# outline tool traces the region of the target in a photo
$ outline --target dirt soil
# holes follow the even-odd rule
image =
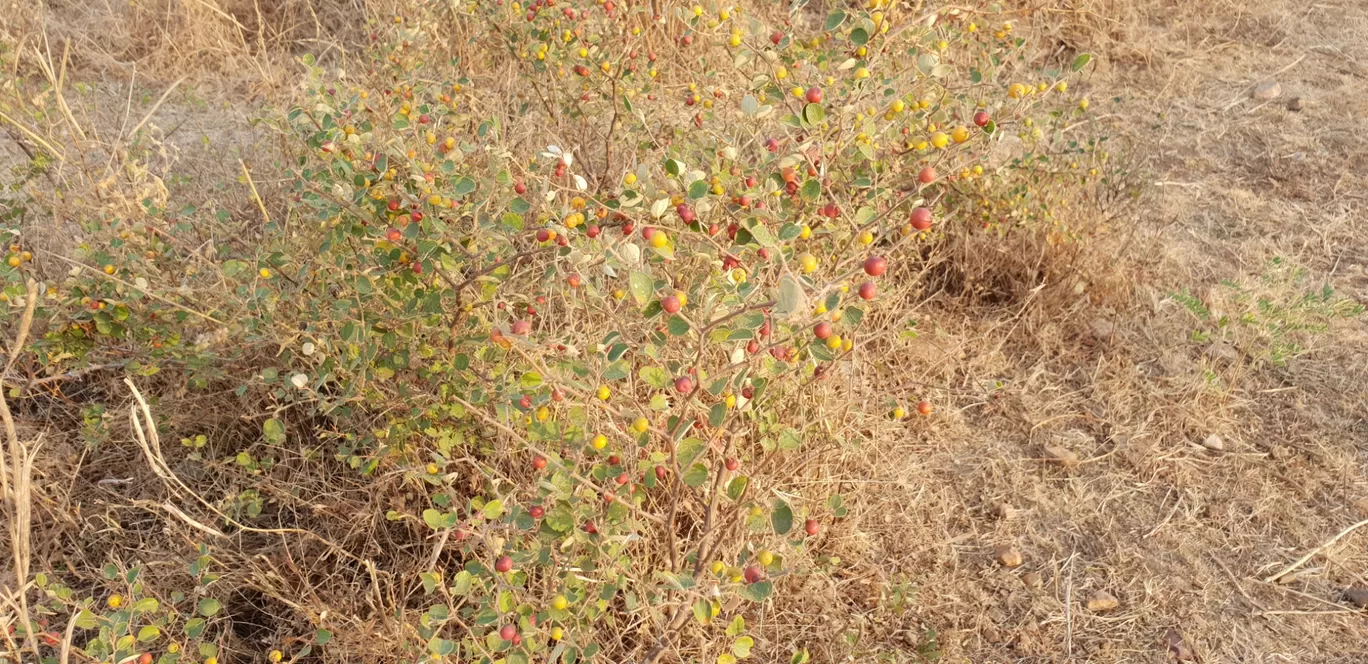
[[[1268,1],[1059,3],[1030,19],[1047,26],[1061,53],[1091,51],[1101,57],[1089,84],[1096,118],[1147,160],[1152,183],[1138,218],[1135,239],[1075,304],[1045,317],[1029,299],[1016,310],[983,313],[981,324],[934,330],[910,370],[952,403],[934,427],[910,425],[904,438],[860,453],[869,478],[860,492],[874,501],[850,527],[852,556],[870,562],[870,578],[905,579],[915,589],[908,620],[884,622],[872,611],[859,630],[897,637],[934,627],[941,651],[974,662],[1368,662],[1368,613],[1344,599],[1344,589],[1368,587],[1368,527],[1337,537],[1368,518],[1368,325],[1362,315],[1308,336],[1305,353],[1281,366],[1269,361],[1278,343],[1268,331],[1298,315],[1257,305],[1292,301],[1327,284],[1351,302],[1368,303],[1368,139],[1360,127],[1368,109],[1368,5],[1358,0],[1314,3]],[[1203,340],[1193,330],[1213,331],[1171,296],[1186,291],[1204,300],[1215,318],[1256,312],[1257,325],[1235,323]],[[857,601],[868,580],[852,579],[838,589]],[[1024,561],[1015,569],[1002,565],[1001,547],[1011,547]],[[1099,591],[1118,600],[1111,610],[1089,610]],[[1066,448],[1080,459],[1066,464],[1052,458],[1047,446]],[[1108,279],[1129,280],[1124,296],[1102,291]],[[809,626],[833,638],[851,624]],[[1243,299],[1222,281],[1241,285]]]

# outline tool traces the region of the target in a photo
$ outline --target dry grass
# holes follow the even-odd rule
[[[1236,309],[1219,282],[1232,278],[1272,301],[1288,300],[1324,282],[1361,303],[1368,303],[1368,234],[1361,224],[1368,204],[1368,140],[1356,125],[1368,110],[1368,8],[1349,0],[1320,3],[1229,1],[1210,6],[1147,0],[1087,0],[1037,7],[1026,20],[1046,35],[1042,59],[1093,51],[1101,63],[1089,84],[1099,119],[1147,161],[1152,181],[1131,232],[1114,232],[1069,261],[1028,270],[981,247],[965,247],[952,282],[998,283],[997,295],[931,288],[916,307],[918,337],[868,343],[851,366],[809,397],[822,404],[927,398],[938,408],[932,417],[874,421],[832,433],[841,443],[804,464],[797,485],[844,495],[851,514],[823,536],[823,554],[845,560],[842,573],[795,573],[777,601],[753,618],[772,653],[806,645],[820,662],[887,654],[911,662],[931,631],[949,661],[1168,662],[1173,630],[1203,662],[1358,662],[1368,660],[1368,615],[1338,600],[1341,588],[1368,585],[1368,529],[1317,549],[1368,515],[1368,330],[1362,317],[1301,338],[1308,350],[1282,367],[1267,362],[1268,335],[1237,329],[1221,344],[1191,341],[1197,321],[1167,294],[1187,288],[1210,305]],[[309,631],[326,610],[351,661],[387,661],[386,644],[401,631],[405,589],[432,552],[409,526],[385,522],[384,514],[421,498],[398,477],[365,483],[338,462],[321,474],[285,474],[293,489],[270,497],[280,527],[242,533],[220,548],[233,623],[226,661],[255,661],[269,644]],[[221,113],[242,114],[244,89],[266,100],[289,88],[288,53],[340,48],[328,37],[353,8],[300,1],[261,6],[186,2],[128,6],[49,2],[33,21],[74,46],[74,70],[91,80],[155,73],[138,118],[173,79],[190,74],[208,106],[177,96],[150,119],[171,152],[156,174],[189,167],[197,185],[233,177],[234,151],[194,151],[201,134],[246,153],[263,140],[247,130],[215,130]],[[188,542],[213,536],[160,506],[168,494],[119,410],[110,416],[117,441],[92,458],[76,443],[74,410],[59,404],[22,413],[16,439],[45,441],[34,468],[32,565],[81,575],[114,560],[144,560],[175,584]],[[193,395],[165,394],[153,409],[168,430],[190,419],[216,441],[251,428],[248,420]],[[189,462],[171,470],[202,496],[225,497],[235,489]],[[117,384],[91,380],[73,385],[64,397],[132,404]],[[1274,256],[1309,270],[1304,284],[1261,280]],[[1270,77],[1281,81],[1283,96],[1267,103],[1249,99],[1251,85]],[[1091,613],[1082,600],[1101,589],[1121,600],[1115,612]],[[1008,571],[993,561],[992,549],[1015,544],[1026,563]],[[1065,445],[1082,459],[1071,468],[1046,460],[1045,445]],[[252,206],[241,191],[209,191],[248,216]],[[304,467],[298,451],[279,450],[283,468]],[[1266,580],[1313,550],[1295,575]],[[1198,444],[1213,432],[1226,442],[1222,452]],[[1304,99],[1302,111],[1287,110],[1291,96]]]

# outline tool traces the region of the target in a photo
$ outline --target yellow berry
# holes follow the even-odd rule
[[[893,408],[892,415],[893,419],[902,419],[905,417],[906,413],[905,409],[900,406]]]
[[[11,255],[7,260],[7,264],[11,267],[17,268],[21,265],[22,261],[21,257],[17,255]]]
[[[549,408],[546,406],[542,406],[537,409],[535,415],[538,422],[545,421],[549,418]]]
[[[597,390],[597,398],[603,401],[608,401],[611,395],[611,391],[609,387],[605,386],[600,386]]]
[[[836,334],[831,334],[825,341],[827,347],[833,350],[839,348],[842,344],[842,340],[840,336]]]
[[[872,232],[868,231],[863,231],[858,237],[859,243],[867,246],[873,243],[874,239]]]
[[[568,605],[568,599],[563,595],[556,595],[551,602],[551,608],[558,610],[565,610]]]
[[[1068,87],[1067,82],[1063,81],[1059,81],[1055,87],[1056,91],[1063,93],[1067,91]]]
[[[810,239],[812,232],[810,226],[804,225],[800,231],[799,237],[802,239]]]
[[[787,78],[788,74],[786,67],[779,67],[775,73],[775,78],[781,80]]]
[[[945,148],[949,142],[949,136],[942,132],[936,132],[931,135],[930,141],[933,146],[939,149]]]
[[[892,104],[890,108],[894,113],[901,113],[905,108],[905,103],[900,99]]]
[[[117,609],[123,604],[123,599],[121,595],[116,594],[110,596],[107,600],[107,604],[110,608]]]
[[[551,628],[550,635],[551,639],[555,641],[560,641],[563,637],[563,629],[558,626]]]
[[[597,450],[603,450],[607,445],[608,441],[605,435],[599,434],[593,438],[591,445]]]
[[[725,397],[724,401],[726,408],[734,408],[736,404],[736,397],[734,394],[730,394]]]
[[[634,185],[637,181],[637,176],[633,173],[628,172],[624,177],[624,183],[629,186]]]
[[[103,271],[107,274],[111,275],[115,273],[116,269],[114,265],[108,264],[103,267]]]
[[[1020,83],[1014,83],[1009,87],[1008,96],[1014,99],[1018,99],[1026,95],[1026,87]]]
[[[810,273],[816,270],[818,266],[818,262],[816,258],[810,254],[804,253],[799,258],[799,263],[803,272],[806,273]]]
[[[863,67],[860,67],[855,70],[854,77],[856,80],[868,78],[871,75],[867,68]]]
[[[774,557],[773,553],[767,550],[762,550],[757,555],[757,561],[763,566],[768,567],[773,563]]]
[[[1079,109],[1086,111],[1089,105],[1089,100],[1086,98],[1082,98],[1078,103]]]
[[[721,561],[715,561],[711,563],[710,569],[713,574],[719,574],[723,572],[726,568],[725,564]]]
[[[643,417],[638,417],[631,425],[632,430],[638,433],[645,433],[649,428],[649,421]]]
[[[968,130],[962,126],[958,126],[952,129],[951,136],[955,143],[962,143],[968,140],[969,136]]]
[[[426,472],[430,475],[437,475],[440,469],[437,465],[433,463],[429,463],[426,467]]]
[[[273,663],[278,663],[282,661],[283,657],[283,653],[279,650],[272,650],[268,656],[269,661]]]
[[[271,271],[267,268],[262,267],[259,271],[259,276],[264,279],[267,279],[271,278]],[[106,272],[110,272],[107,266]]]

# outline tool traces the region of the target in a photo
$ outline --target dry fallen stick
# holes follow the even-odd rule
[[[1281,577],[1294,571],[1308,561],[1317,554],[1336,543],[1341,539],[1359,528],[1368,524],[1368,518],[1354,524],[1346,528],[1324,543],[1310,551],[1302,557],[1280,571],[1265,578],[1264,581],[1270,583],[1274,582]]]

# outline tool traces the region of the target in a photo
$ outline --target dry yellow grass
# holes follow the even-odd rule
[[[846,437],[860,442],[810,460],[797,472],[812,485],[836,483],[852,513],[827,533],[827,553],[845,560],[843,574],[799,574],[754,624],[776,653],[805,645],[817,661],[918,660],[935,646],[949,662],[1163,662],[1182,652],[1205,662],[1368,662],[1368,614],[1339,599],[1343,588],[1368,586],[1368,528],[1337,536],[1368,516],[1368,332],[1363,317],[1335,322],[1327,331],[1295,336],[1308,349],[1282,367],[1266,358],[1279,339],[1237,325],[1224,342],[1193,340],[1199,321],[1169,294],[1187,289],[1212,308],[1235,316],[1251,307],[1220,282],[1237,281],[1255,298],[1288,303],[1327,282],[1343,295],[1368,304],[1368,140],[1357,125],[1368,111],[1368,6],[1349,0],[1312,4],[1248,0],[1199,5],[1146,0],[1097,0],[1022,9],[1024,24],[1044,35],[1038,57],[1066,61],[1077,51],[1093,51],[1100,64],[1088,85],[1096,115],[1145,166],[1148,183],[1140,208],[1118,222],[1135,227],[1037,275],[983,247],[969,247],[916,307],[918,337],[880,340],[858,353],[851,368],[810,397],[825,404],[927,398],[937,408],[932,416],[871,422]],[[49,2],[33,24],[7,19],[8,34],[71,39],[75,77],[127,81],[127,63],[138,61],[140,100],[127,117],[140,118],[172,82],[189,75],[210,104],[176,94],[150,119],[179,168],[211,178],[236,178],[236,155],[270,144],[262,135],[215,126],[290,88],[288,52],[327,51],[326,34],[348,15],[340,2],[314,24],[323,3],[275,2],[278,14],[196,0],[144,9]],[[413,498],[399,481],[360,486],[345,467],[326,477],[301,478],[300,495],[277,495],[296,526],[327,534],[330,540],[252,532],[232,544],[234,659],[249,662],[261,644],[300,631],[325,608],[354,633],[341,635],[352,661],[385,661],[387,637],[403,627],[389,613],[402,605],[402,572],[429,551],[389,548],[412,537],[383,517]],[[81,423],[55,420],[36,409],[21,420],[17,436],[45,440],[34,470],[32,565],[96,571],[110,558],[167,559],[199,532],[158,506],[164,489],[132,446],[91,468],[70,432]],[[232,413],[204,414],[195,398],[169,399],[159,418],[198,417],[211,431],[241,428]],[[1266,101],[1250,98],[1251,88],[1270,77],[1281,84],[1282,96]],[[1100,613],[1085,606],[1097,590],[1116,596],[1120,606]],[[1014,545],[1024,562],[1009,569],[995,560],[995,547]],[[240,191],[213,193],[247,215],[254,205]],[[1274,257],[1308,271],[1303,283],[1286,281]],[[1045,448],[1072,450],[1079,462],[1062,465]],[[229,149],[195,151],[200,134]],[[379,552],[388,553],[388,568],[366,568]],[[997,288],[974,296],[966,278]],[[1310,552],[1293,574],[1269,580]],[[1224,449],[1201,445],[1214,433]],[[213,488],[214,477],[188,477]]]

